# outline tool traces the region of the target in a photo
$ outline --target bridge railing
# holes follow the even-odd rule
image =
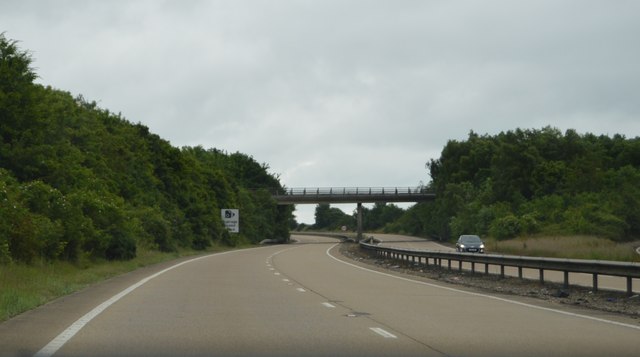
[[[289,188],[275,193],[278,195],[304,196],[337,195],[408,195],[420,195],[432,192],[423,187],[307,187],[303,188]]]

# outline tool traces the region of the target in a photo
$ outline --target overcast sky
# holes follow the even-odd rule
[[[131,122],[140,122],[176,146],[197,146],[243,152],[268,165],[287,187],[334,186],[414,186],[430,180],[424,163],[437,157],[448,140],[464,140],[471,130],[483,135],[519,128],[538,129],[548,125],[563,130],[572,128],[581,133],[640,135],[640,1],[539,0],[523,1],[388,0],[192,1],[92,1],[0,0],[0,31],[32,53],[40,83],[71,92],[114,112],[119,112]],[[298,206],[298,221],[313,223],[313,206]]]

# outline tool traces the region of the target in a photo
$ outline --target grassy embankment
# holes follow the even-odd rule
[[[30,265],[14,263],[0,266],[0,321],[4,321],[23,312],[30,310],[62,296],[70,294],[98,282],[136,269],[181,257],[227,250],[232,248],[221,246],[211,247],[206,251],[182,250],[175,253],[163,253],[156,251],[139,249],[137,257],[129,261],[95,261],[83,260],[74,264],[67,262],[42,262]]]
[[[499,241],[491,239],[486,240],[488,254],[489,253],[530,256],[562,258],[578,259],[601,260],[623,261],[632,262],[640,262],[640,256],[635,251],[635,247],[640,246],[640,242],[635,242],[619,243],[606,239],[589,236],[544,236],[540,237],[522,237],[511,240]]]

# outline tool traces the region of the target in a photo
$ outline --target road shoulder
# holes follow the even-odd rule
[[[343,243],[332,251],[349,262],[375,271],[397,275],[407,278],[439,285],[460,290],[490,295],[552,309],[567,310],[572,312],[636,325],[640,325],[640,297],[636,295],[632,297],[626,297],[623,292],[601,291],[595,294],[587,288],[575,286],[571,286],[567,289],[563,289],[561,285],[552,283],[541,284],[537,281],[523,280],[516,278],[501,278],[495,275],[474,274],[465,271],[461,272],[433,266],[415,265],[401,265],[398,261],[386,260],[370,256],[355,244]]]

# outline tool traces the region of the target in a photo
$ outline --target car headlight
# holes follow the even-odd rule
[[[461,249],[465,248],[464,244],[460,244],[460,248],[463,248]]]
[[[483,245],[482,243],[480,246],[480,249],[484,249],[485,247],[484,243]]]

